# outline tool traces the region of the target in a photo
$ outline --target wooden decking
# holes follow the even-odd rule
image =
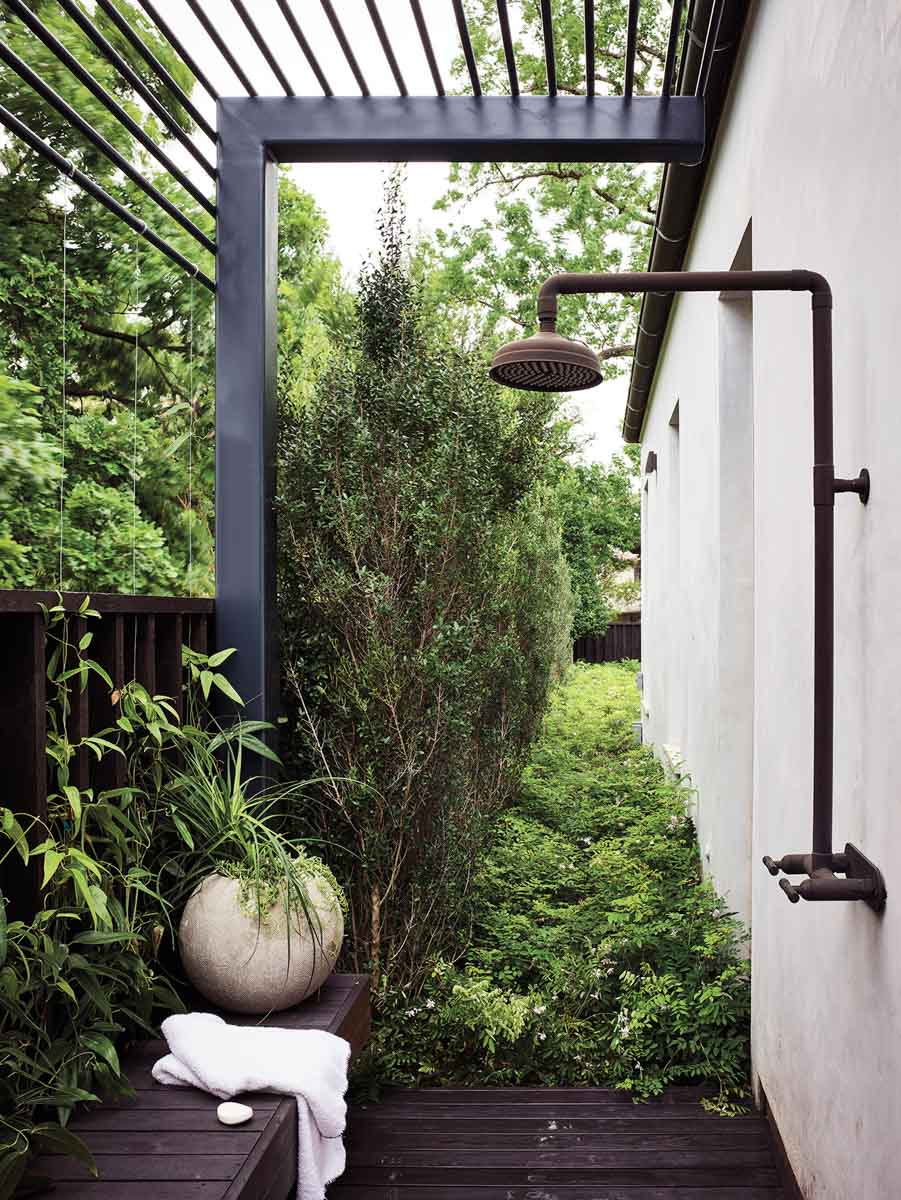
[[[135,1099],[100,1107],[76,1117],[70,1125],[91,1147],[102,1177],[93,1180],[79,1163],[66,1157],[48,1156],[35,1162],[32,1172],[49,1177],[60,1200],[286,1200],[295,1193],[297,1164],[296,1100],[267,1092],[240,1098],[254,1107],[254,1119],[239,1127],[223,1127],[216,1118],[217,1098],[193,1089],[160,1086],[150,1077],[151,1066],[167,1050],[164,1042],[146,1042],[128,1056],[122,1066],[136,1092]],[[368,1038],[370,1014],[367,976],[333,975],[317,996],[294,1009],[271,1017],[263,1023],[299,1029],[322,1029],[347,1039],[356,1053]],[[255,1019],[226,1016],[232,1023],[255,1023]]]
[[[698,1088],[671,1088],[661,1100],[636,1106],[622,1093],[608,1089],[445,1089],[393,1092],[377,1104],[360,1106],[351,1113],[348,1134],[348,1166],[345,1175],[328,1190],[329,1200],[783,1200],[767,1119],[754,1113],[735,1118],[712,1117],[700,1106]]]

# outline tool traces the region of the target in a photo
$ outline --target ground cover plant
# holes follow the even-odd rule
[[[648,1098],[673,1082],[706,1081],[719,1085],[721,1107],[741,1093],[747,1081],[750,998],[749,965],[741,953],[742,930],[709,885],[701,881],[695,829],[685,813],[685,789],[666,780],[650,750],[633,744],[632,723],[639,713],[634,664],[575,665],[555,694],[514,803],[499,818],[491,848],[480,860],[474,886],[475,927],[457,962],[436,962],[431,975],[418,990],[393,989],[386,979],[378,997],[378,1030],[360,1086],[372,1084],[365,1071],[402,1085],[614,1085]]]

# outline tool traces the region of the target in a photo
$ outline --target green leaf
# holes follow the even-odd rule
[[[30,853],[27,838],[21,826],[13,813],[9,808],[3,808],[2,813],[2,824],[3,832],[14,845],[23,862],[28,863]]]
[[[94,636],[92,632],[86,632],[79,641],[78,646],[79,653],[87,650],[93,640]]]
[[[134,933],[129,931],[101,930],[90,930],[79,934],[72,938],[70,944],[79,944],[98,945],[133,941],[135,937]]]
[[[5,966],[0,969],[0,994],[5,996],[10,1000],[15,1000],[18,995],[19,989],[19,981],[17,976],[10,966]]]
[[[33,1137],[39,1139],[39,1146],[41,1150],[50,1150],[73,1157],[85,1164],[96,1179],[99,1173],[90,1150],[83,1140],[69,1130],[56,1123],[41,1125],[36,1125],[32,1132]]]
[[[195,848],[193,838],[190,831],[182,819],[175,813],[175,812],[171,812],[173,823],[184,841],[191,850]]]
[[[243,700],[225,676],[216,672],[213,676],[213,681],[220,691],[230,699],[239,704],[243,704]]]
[[[6,911],[4,898],[0,894],[0,968],[4,965],[7,957],[8,943],[8,939]]]
[[[112,1042],[104,1035],[97,1033],[83,1035],[81,1039],[82,1043],[107,1062],[116,1075],[120,1075],[120,1065],[116,1050]]]
[[[70,785],[63,788],[64,794],[69,803],[76,824],[80,823],[82,810],[81,801],[81,795],[79,789],[74,786]]]
[[[77,1003],[77,998],[71,986],[66,979],[61,977],[56,980],[56,985],[57,989],[63,992],[73,1003]]]
[[[47,850],[44,856],[43,877],[41,886],[45,889],[61,864],[65,857],[64,853],[57,850]]]
[[[236,648],[230,648],[215,653],[209,657],[207,661],[209,666],[213,668],[220,666],[225,662],[236,652]]]
[[[23,1176],[29,1159],[26,1152],[13,1152],[4,1153],[0,1160],[0,1200],[10,1200]]]
[[[206,670],[202,670],[200,676],[200,681],[203,694],[205,700],[208,699],[210,690],[214,677],[213,672]]]

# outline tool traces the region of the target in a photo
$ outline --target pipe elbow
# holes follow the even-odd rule
[[[802,270],[793,273],[798,276],[799,290],[805,290],[811,293],[813,307],[832,307],[832,292],[828,281],[823,275],[816,272]]]

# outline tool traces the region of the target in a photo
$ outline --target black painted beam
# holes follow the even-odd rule
[[[219,134],[221,139],[223,122],[240,124],[281,162],[336,161],[640,161],[655,162],[684,161],[701,154],[704,143],[703,102],[697,97],[674,97],[666,101],[653,97],[597,97],[589,103],[582,97],[455,97],[281,98],[230,98],[220,101]]]
[[[279,695],[273,501],[276,427],[277,162],[282,161],[683,161],[699,155],[704,145],[703,101],[694,97],[652,98],[517,97],[457,97],[281,98],[223,98],[218,105],[218,151],[216,493],[217,646],[237,648],[230,677],[245,700],[247,717],[273,720],[278,714]]]

